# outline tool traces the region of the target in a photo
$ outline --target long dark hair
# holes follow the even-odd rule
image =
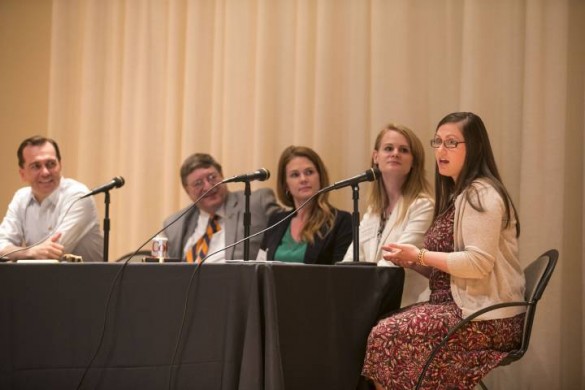
[[[289,146],[281,154],[278,165],[277,190],[277,195],[280,201],[286,206],[294,208],[295,205],[291,195],[287,192],[286,175],[286,167],[291,160],[296,157],[302,157],[306,158],[314,164],[319,175],[320,181],[320,189],[329,186],[329,176],[325,165],[319,155],[311,148],[304,146]],[[317,196],[315,200],[307,206],[309,209],[309,219],[300,233],[303,240],[313,244],[315,233],[321,238],[330,232],[334,224],[336,216],[336,211],[332,205],[328,202],[328,191]]]
[[[484,211],[477,193],[477,189],[471,183],[480,178],[484,179],[491,183],[504,201],[506,217],[505,227],[509,226],[512,220],[512,209],[516,220],[516,236],[520,236],[520,224],[516,208],[503,183],[497,167],[486,128],[481,118],[472,112],[455,112],[444,117],[437,125],[437,129],[443,125],[449,123],[458,124],[465,140],[466,154],[462,170],[456,182],[450,177],[440,175],[437,167],[435,173],[435,206],[434,219],[447,210],[455,197],[465,191],[466,199],[476,211]]]

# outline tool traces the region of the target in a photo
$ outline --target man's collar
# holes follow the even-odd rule
[[[39,204],[39,205],[47,203],[47,204],[56,205],[58,201],[61,188],[61,182],[60,183],[59,186],[49,195],[46,197],[40,202],[37,200],[33,192],[32,191],[32,187],[30,193],[29,204],[34,203]],[[64,179],[61,176],[61,181]]]
[[[225,203],[224,203],[217,209],[214,215],[221,217],[219,218],[224,218],[225,216]],[[201,209],[199,209],[201,217],[209,218],[211,215],[207,212]]]

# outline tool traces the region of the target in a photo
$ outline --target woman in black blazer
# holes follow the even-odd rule
[[[312,264],[332,264],[343,259],[345,253],[352,240],[352,223],[351,216],[348,212],[336,209],[328,201],[328,192],[319,195],[287,221],[279,225],[265,233],[261,247],[259,258],[264,257],[268,260],[274,260]],[[292,210],[273,214],[268,223],[269,227],[293,212],[302,204],[322,188],[329,185],[328,173],[319,155],[310,148],[301,146],[290,146],[283,151],[279,161],[277,183],[277,196],[281,202]]]

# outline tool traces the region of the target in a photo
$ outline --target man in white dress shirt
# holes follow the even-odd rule
[[[37,136],[23,140],[17,152],[20,178],[30,186],[19,189],[15,194],[0,227],[0,256],[11,260],[28,259],[61,259],[65,253],[81,256],[84,262],[102,261],[103,236],[100,230],[95,203],[92,198],[79,199],[90,191],[86,186],[72,179],[62,178],[61,173],[61,157],[58,145],[53,139]]]

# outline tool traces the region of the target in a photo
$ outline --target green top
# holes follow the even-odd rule
[[[293,238],[291,234],[290,227],[290,222],[288,227],[280,243],[275,252],[274,259],[280,261],[284,262],[299,263],[303,263],[307,246],[307,242],[296,242]]]

